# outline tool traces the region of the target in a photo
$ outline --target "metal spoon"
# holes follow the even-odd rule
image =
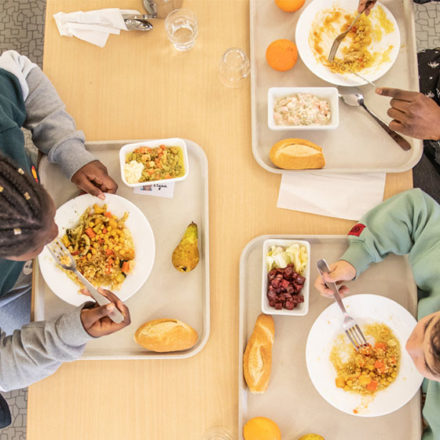
[[[146,18],[148,17],[145,15],[132,15],[124,14],[123,17],[125,23],[127,27],[127,30],[132,30],[147,31],[152,30],[153,26]]]
[[[389,128],[389,127],[372,112],[367,108],[364,102],[364,96],[358,92],[359,93],[339,94],[339,96],[343,101],[346,104],[350,106],[360,106],[366,110],[376,121],[392,138],[402,149],[406,151],[411,149],[411,146],[407,140],[397,133]]]

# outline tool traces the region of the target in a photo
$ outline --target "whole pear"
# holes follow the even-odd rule
[[[174,267],[181,272],[188,272],[194,269],[197,265],[199,261],[198,240],[198,232],[197,223],[191,222],[187,227],[181,240],[173,252],[172,257],[172,262]]]

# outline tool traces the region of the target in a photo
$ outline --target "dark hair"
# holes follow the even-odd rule
[[[47,224],[47,215],[50,205],[50,197],[46,190],[10,159],[0,154],[0,258],[19,256],[37,247],[38,232],[44,229]]]
[[[434,323],[431,332],[430,345],[430,349],[432,353],[435,360],[435,364],[431,366],[433,370],[436,374],[440,376],[440,319],[437,319]]]

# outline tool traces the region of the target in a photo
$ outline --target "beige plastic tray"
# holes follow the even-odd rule
[[[307,0],[302,9],[293,13],[287,13],[280,10],[273,1],[263,0],[250,0],[251,93],[252,125],[252,152],[258,164],[268,171],[275,173],[295,173],[277,168],[269,160],[269,152],[272,145],[279,140],[291,137],[311,140],[322,147],[326,160],[326,168],[316,171],[357,173],[368,172],[402,172],[410,169],[419,161],[423,150],[421,141],[408,138],[412,146],[411,150],[404,152],[363,109],[358,107],[349,107],[340,101],[340,126],[334,130],[312,131],[273,131],[268,128],[267,119],[267,92],[270,87],[317,87],[332,86],[309,71],[300,58],[293,69],[284,73],[275,71],[267,65],[265,58],[266,48],[272,41],[281,38],[286,38],[294,41],[296,24],[301,12],[312,0]],[[397,21],[401,36],[401,46],[398,58],[392,68],[382,77],[376,81],[376,85],[419,91],[413,9],[412,0],[383,0],[382,2],[393,14]],[[372,86],[367,85],[360,87],[368,107],[386,122],[390,120],[386,113],[390,99],[376,95]],[[353,0],[354,10],[359,0]],[[329,7],[333,1],[329,0]]]
[[[323,256],[329,262],[336,261],[347,247],[347,236],[286,236],[260,236],[251,241],[242,252],[240,263],[239,357],[239,434],[248,419],[258,416],[269,417],[279,425],[283,440],[295,440],[307,433],[318,433],[328,440],[354,439],[359,440],[388,440],[392,439],[421,440],[421,430],[420,393],[398,411],[385,416],[374,418],[358,417],[343,413],[326,402],[318,393],[311,382],[306,368],[305,351],[306,341],[310,328],[320,313],[331,304],[330,300],[322,297],[311,287],[309,313],[305,316],[273,316],[275,324],[275,340],[273,348],[272,372],[268,390],[262,394],[252,394],[247,391],[242,372],[242,359],[246,343],[252,332],[257,317],[261,311],[261,269],[263,241],[268,238],[309,240],[311,247],[310,261],[311,265],[310,277],[313,282],[317,274],[316,261]],[[416,310],[417,294],[410,267],[405,257],[390,255],[382,263],[372,266],[354,282],[350,283],[351,293],[372,293],[382,295],[393,299],[414,314]]]
[[[87,148],[107,166],[109,174],[119,183],[118,194],[136,204],[148,218],[154,233],[156,245],[156,256],[152,272],[148,280],[138,292],[125,302],[131,313],[132,322],[130,326],[115,334],[91,341],[87,345],[82,359],[154,359],[185,358],[193,356],[202,350],[208,339],[210,331],[209,245],[208,165],[206,155],[196,143],[187,140],[190,173],[184,181],[175,183],[174,198],[170,199],[133,194],[133,188],[126,187],[121,181],[118,152],[121,146],[137,140],[90,142],[86,144]],[[156,318],[177,318],[192,326],[199,333],[199,340],[195,346],[186,351],[169,353],[156,353],[147,351],[134,342],[133,335],[136,329],[145,322]],[[200,263],[191,273],[180,273],[172,266],[171,255],[186,227],[192,221],[196,221],[199,231]],[[66,311],[71,310],[71,306],[60,299],[48,288],[40,272],[36,268],[34,283],[34,320],[42,320],[54,317]],[[50,164],[45,157],[40,164],[40,177],[58,206],[78,194],[77,188],[65,179],[58,167]]]

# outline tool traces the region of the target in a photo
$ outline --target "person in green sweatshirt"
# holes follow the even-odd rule
[[[418,290],[418,321],[406,344],[406,348],[419,372],[426,378],[421,388],[426,395],[423,412],[427,427],[423,434],[423,440],[440,440],[440,254],[440,205],[429,196],[419,189],[413,189],[392,197],[367,213],[349,232],[349,246],[338,262],[330,264],[330,273],[316,279],[315,286],[322,295],[332,298],[332,291],[326,286],[325,282],[336,282],[342,295],[347,294],[349,290],[343,283],[354,279],[367,269],[371,263],[379,263],[390,253],[408,256]]]

